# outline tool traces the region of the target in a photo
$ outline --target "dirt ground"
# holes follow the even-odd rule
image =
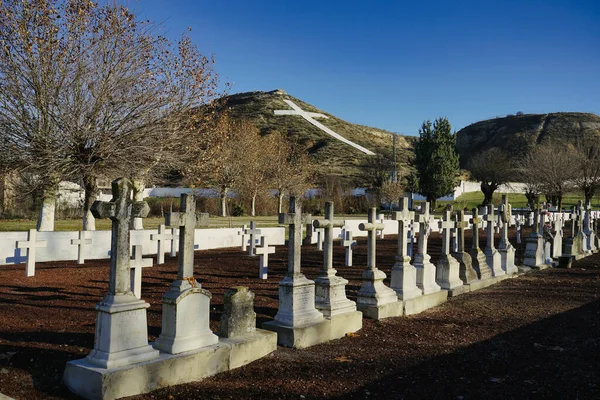
[[[280,348],[271,355],[239,369],[197,382],[164,389],[131,398],[138,399],[375,399],[416,398],[420,399],[537,398],[599,399],[600,392],[600,254],[574,262],[570,270],[552,269],[532,272],[479,291],[450,299],[447,303],[414,316],[388,319],[380,322],[364,320],[363,330],[344,338],[303,350]],[[107,288],[108,261],[89,261],[81,267],[74,262],[38,263],[35,278],[25,278],[24,265],[0,266],[0,393],[19,399],[76,399],[61,383],[65,362],[86,356],[93,347],[95,320],[94,306],[103,296]],[[223,293],[232,286],[245,285],[256,293],[257,326],[273,318],[277,311],[278,284],[286,271],[287,247],[281,245],[270,259],[269,280],[258,280],[258,258],[250,258],[238,248],[195,252],[195,276],[213,295],[211,306],[211,328],[217,332],[223,306]],[[148,310],[149,338],[154,341],[160,333],[161,297],[176,276],[176,259],[167,258],[166,264],[144,269],[142,297],[152,305]],[[353,267],[343,267],[344,247],[335,246],[334,265],[340,275],[349,280],[347,296],[355,301],[366,262],[366,239],[361,238],[355,251]],[[389,276],[397,249],[396,236],[377,241],[377,266]],[[302,248],[304,274],[314,280],[322,263],[323,253],[311,246]],[[434,232],[430,238],[432,261],[437,262],[441,245],[440,235]],[[468,232],[465,244],[470,248],[471,240]]]

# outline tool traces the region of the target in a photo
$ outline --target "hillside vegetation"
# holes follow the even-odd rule
[[[337,176],[347,185],[361,186],[366,184],[361,173],[361,165],[369,162],[369,158],[374,158],[332,137],[299,116],[293,115],[275,115],[273,110],[287,110],[291,108],[283,100],[291,100],[304,111],[321,113],[329,117],[316,119],[321,123],[347,139],[356,143],[378,154],[391,156],[393,147],[393,133],[388,131],[366,126],[349,123],[288,94],[281,89],[267,92],[259,91],[241,93],[227,96],[222,99],[224,107],[228,108],[231,116],[236,119],[248,119],[254,122],[263,135],[278,131],[286,134],[306,148],[307,152],[318,165],[318,173],[321,178],[328,176]],[[397,158],[403,166],[412,152],[412,144],[413,138],[398,135],[397,142]]]
[[[519,158],[531,150],[534,146],[551,140],[574,144],[589,136],[600,136],[600,117],[590,113],[560,112],[559,113],[514,115],[477,122],[466,127],[457,132],[457,149],[460,155],[461,166],[465,166],[473,155],[493,147],[499,147],[513,157]]]

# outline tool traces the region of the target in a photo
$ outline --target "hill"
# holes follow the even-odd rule
[[[237,119],[247,119],[253,121],[263,135],[276,131],[286,133],[289,138],[298,142],[305,147],[307,152],[317,164],[320,177],[338,176],[344,184],[361,186],[367,183],[361,173],[361,165],[371,162],[379,155],[392,155],[394,133],[371,127],[350,123],[334,116],[286,93],[282,90],[268,91],[255,91],[230,95],[221,99],[224,107],[228,108],[231,116]],[[366,154],[358,149],[335,138],[298,115],[275,115],[275,110],[293,110],[284,100],[291,101],[305,112],[324,114],[327,118],[314,118],[320,123],[346,139],[375,153],[375,156]],[[397,135],[397,158],[404,165],[412,149],[412,137]]]
[[[463,167],[467,164],[471,156],[493,147],[498,147],[515,157],[520,157],[527,153],[534,145],[550,140],[568,143],[575,143],[579,140],[590,135],[600,137],[600,116],[591,113],[557,112],[559,113],[511,115],[502,118],[498,118],[477,122],[466,127],[457,132],[457,149],[460,155],[461,163]]]

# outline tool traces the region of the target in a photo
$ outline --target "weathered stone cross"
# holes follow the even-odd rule
[[[44,241],[36,241],[36,237],[37,233],[36,229],[28,229],[28,239],[25,241],[17,241],[16,247],[19,249],[27,249],[27,253],[26,258],[27,258],[26,267],[26,276],[30,277],[35,275],[35,270],[36,248],[45,248],[48,242]]]
[[[244,233],[250,237],[249,242],[249,256],[255,256],[255,249],[257,240],[260,240],[261,234],[261,230],[256,228],[256,224],[253,220],[250,223],[250,228],[244,230]]]
[[[464,231],[470,224],[464,220],[464,210],[458,210],[456,214],[456,219],[457,241],[457,253],[461,253],[465,251],[464,246],[464,237],[465,239]]]
[[[79,231],[79,234],[78,239],[71,239],[71,245],[77,245],[78,247],[78,258],[77,263],[80,264],[84,264],[84,256],[85,258],[84,250],[86,245],[88,245],[92,244],[92,239],[87,238],[86,240],[85,235],[86,231]]]
[[[396,259],[398,261],[410,262],[410,257],[407,253],[408,235],[409,226],[414,219],[414,211],[410,211],[408,208],[408,198],[404,197],[399,201],[400,211],[396,211],[393,215],[393,219],[398,222],[398,249]]]
[[[178,280],[193,280],[194,258],[194,239],[196,226],[208,226],[208,221],[209,217],[207,213],[196,213],[196,201],[194,195],[184,193],[181,196],[180,212],[170,212],[165,215],[166,225],[179,227],[179,247],[178,270]]]
[[[357,245],[357,241],[353,239],[353,235],[351,230],[344,230],[344,238],[341,244],[346,248],[345,257],[345,266],[352,266],[353,260],[353,248]]]
[[[241,236],[242,238],[242,245],[241,249],[244,253],[247,249],[247,244],[246,233],[245,233],[248,228],[247,225],[243,225],[240,231],[237,232],[238,236]]]
[[[325,115],[317,113],[308,112],[304,111],[290,100],[284,100],[293,110],[274,110],[274,115],[299,115],[313,125],[324,131],[324,132],[337,139],[355,148],[368,155],[374,155],[373,152],[343,137],[314,119],[315,117],[320,118],[328,118]]]
[[[442,250],[441,255],[447,255],[451,253],[450,244],[451,231],[455,226],[454,220],[453,222],[451,216],[451,211],[448,209],[446,209],[443,214],[443,218],[439,221],[438,225],[442,232]]]
[[[158,227],[158,233],[149,235],[152,241],[157,241],[157,264],[164,264],[164,254],[166,250],[165,242],[170,241],[172,242],[174,237],[172,233],[165,233],[165,224],[160,224]]]
[[[268,275],[268,254],[275,254],[275,247],[269,247],[265,236],[260,237],[260,246],[255,247],[254,251],[255,255],[259,255],[260,257],[259,275],[259,279],[267,279]]]
[[[112,182],[112,189],[113,197],[110,202],[96,201],[92,206],[91,212],[95,218],[110,218],[112,222],[111,251],[108,295],[126,294],[131,292],[131,286],[129,266],[130,266],[130,229],[129,224],[131,218],[139,217],[142,218],[147,216],[150,209],[147,203],[143,201],[139,202],[131,202],[130,198],[131,194],[131,181],[126,178],[121,178]]]
[[[472,249],[479,252],[480,248],[479,231],[482,220],[479,215],[478,210],[476,207],[472,209],[472,217],[470,222],[472,223]]]
[[[376,240],[377,230],[383,230],[385,226],[381,223],[376,220],[376,208],[370,208],[368,216],[368,222],[359,224],[359,230],[363,231],[367,231],[368,238],[367,259],[367,269],[374,270],[376,269]]]
[[[502,195],[502,202],[499,207],[499,213],[501,218],[502,226],[502,233],[498,248],[502,250],[506,250],[510,245],[511,247],[508,237],[508,231],[511,224],[512,208],[511,204],[508,203],[506,195]]]
[[[336,271],[333,267],[333,231],[334,227],[344,227],[344,221],[334,219],[334,210],[333,203],[329,201],[325,203],[325,219],[321,220],[313,220],[313,226],[318,229],[323,229],[324,233],[324,260],[320,275],[335,276]]]
[[[137,298],[141,298],[142,274],[142,269],[148,267],[152,267],[152,259],[148,258],[143,258],[142,249],[142,245],[134,245],[132,251],[132,257],[130,261],[130,266],[131,290]]]
[[[302,225],[311,222],[311,214],[301,214],[301,202],[294,197],[292,195],[289,200],[289,213],[283,213],[279,214],[279,223],[289,225],[289,240],[288,271],[286,276],[293,277],[301,274],[301,253],[302,231]]]
[[[422,207],[423,207],[421,213],[416,215],[416,222],[419,223],[418,251],[418,254],[423,255],[427,255],[428,239],[430,234],[430,230],[431,226],[434,221],[434,217],[430,213],[430,206],[429,202],[425,202]]]

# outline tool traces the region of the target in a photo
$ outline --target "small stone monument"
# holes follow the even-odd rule
[[[254,310],[254,302],[255,294],[248,289],[250,288],[243,286],[239,286],[229,289],[224,296],[224,309],[220,323],[219,336],[226,338],[234,338],[256,332],[256,314]]]
[[[112,182],[113,199],[109,202],[96,201],[92,206],[91,212],[95,218],[108,218],[112,219],[111,253],[108,291],[104,298],[96,307],[97,313],[96,332],[94,348],[87,358],[88,362],[102,368],[114,368],[126,365],[150,360],[159,357],[159,352],[148,345],[146,308],[150,306],[146,302],[137,298],[131,290],[130,263],[130,219],[135,217],[140,218],[147,216],[149,208],[146,202],[131,202],[132,183],[128,178],[121,178]]]
[[[267,280],[268,276],[268,258],[269,254],[275,254],[275,247],[270,247],[265,236],[262,236],[260,240],[260,246],[254,248],[254,253],[260,256],[259,275],[259,279]]]
[[[166,225],[179,227],[179,249],[177,277],[172,283],[170,288],[163,297],[162,331],[154,346],[164,352],[171,354],[176,354],[212,345],[218,342],[218,338],[210,329],[210,300],[212,295],[197,282],[194,277],[194,241],[196,225],[208,225],[208,214],[197,214],[195,196],[191,194],[181,194],[180,212],[168,212],[165,217]]]
[[[591,208],[589,204],[585,204],[585,215],[583,224],[584,228],[583,230],[586,238],[586,247],[589,251],[593,253],[597,253],[598,249],[596,245],[596,236],[595,232],[593,228],[593,220]]]
[[[491,271],[491,276],[496,277],[506,275],[506,272],[502,268],[501,256],[495,247],[495,227],[497,219],[494,212],[494,206],[491,204],[487,204],[487,212],[484,218],[486,222],[487,240],[486,247],[484,251],[487,260],[487,264]]]
[[[277,332],[278,344],[290,347],[302,348],[329,341],[330,329],[329,322],[324,319],[323,314],[315,308],[315,285],[313,281],[306,278],[301,271],[301,257],[302,225],[311,220],[310,214],[301,214],[301,199],[291,196],[289,202],[289,213],[279,215],[279,224],[289,224],[288,265],[288,271],[285,277],[279,284],[279,309],[273,321],[268,321],[261,326],[265,329]]]
[[[142,269],[153,266],[152,259],[142,257],[142,245],[134,245],[132,251],[132,257],[130,261],[130,268],[131,290],[137,298],[141,298],[142,276]]]
[[[472,245],[470,253],[473,268],[477,273],[478,279],[483,280],[492,278],[492,272],[488,264],[486,255],[480,248],[479,231],[482,220],[479,216],[477,208],[473,208],[471,221],[472,225]],[[487,222],[489,228],[490,223],[490,218],[494,218],[488,214],[484,217]],[[492,228],[492,239],[494,233]],[[488,234],[490,233],[488,228]]]
[[[177,256],[178,246],[178,229],[174,227],[170,229],[172,238],[171,243],[170,255],[171,257],[175,257]]]
[[[451,253],[451,255],[460,263],[459,276],[465,285],[470,285],[478,281],[478,276],[472,264],[472,259],[469,253],[464,251],[464,230],[469,225],[467,221],[464,220],[464,210],[458,210],[455,217],[457,222],[455,224],[457,236],[457,252]]]
[[[499,207],[499,214],[501,218],[502,225],[501,236],[498,248],[501,258],[501,265],[506,274],[509,275],[516,274],[518,270],[515,264],[515,249],[510,242],[508,237],[508,233],[512,220],[512,208],[508,200],[506,195],[502,195],[502,202]]]
[[[400,211],[393,213],[393,219],[398,222],[398,252],[395,258],[396,261],[392,269],[391,276],[391,282],[390,287],[396,291],[399,300],[404,301],[409,300],[422,295],[422,290],[416,286],[416,269],[411,263],[411,259],[407,254],[407,236],[408,226],[414,218],[414,211],[409,211],[408,206],[408,199],[404,197],[399,200]]]
[[[323,251],[324,237],[324,233],[322,228],[316,228],[315,226],[315,230],[317,239],[316,243],[317,245],[317,250],[322,251]],[[314,225],[314,220],[313,222],[313,227]]]
[[[357,241],[353,239],[353,235],[351,230],[344,229],[344,238],[341,244],[346,248],[345,253],[345,266],[352,266],[353,262],[353,248],[357,246]]]
[[[448,291],[448,296],[451,297],[464,293],[467,289],[460,278],[460,263],[451,255],[450,242],[451,233],[455,226],[454,220],[452,222],[451,208],[447,208],[444,212],[443,218],[439,222],[439,228],[442,229],[442,249],[436,272],[436,283],[443,289]]]
[[[551,250],[553,259],[557,259],[562,256],[563,252],[562,253],[563,231],[563,222],[564,214],[561,212],[556,212],[553,216],[553,228],[555,232]]]
[[[344,226],[343,220],[334,220],[334,203],[329,201],[325,203],[325,219],[312,221],[315,228],[323,229],[324,239],[324,250],[323,265],[319,274],[315,281],[315,304],[317,309],[327,318],[331,320],[331,339],[342,337],[350,332],[354,332],[362,328],[362,313],[357,312],[356,303],[347,299],[345,289],[348,281],[342,277],[336,276],[336,271],[333,267],[333,233],[334,227],[340,227]]]
[[[26,276],[30,277],[35,275],[35,270],[36,248],[45,248],[48,242],[44,241],[37,241],[36,239],[37,233],[36,229],[28,229],[28,239],[25,241],[17,241],[16,246],[17,249],[27,249],[26,260]]]
[[[249,235],[249,256],[255,256],[255,249],[256,245],[260,240],[261,234],[261,230],[256,228],[256,223],[252,220],[250,223],[250,228],[244,230],[244,234]]]
[[[79,239],[71,239],[71,245],[77,245],[78,247],[78,256],[77,263],[80,264],[84,264],[85,258],[85,247],[92,244],[92,239],[88,238],[85,238],[86,234],[86,231],[79,231],[78,238]]]
[[[240,231],[237,232],[238,236],[241,236],[242,242],[241,249],[243,252],[247,251],[247,247],[249,240],[245,237],[247,236],[246,233],[245,233],[248,228],[247,225],[244,224],[240,230]]]
[[[168,241],[173,242],[173,234],[165,232],[165,225],[161,223],[158,227],[158,233],[149,235],[152,241],[157,241],[157,264],[164,264],[164,257],[166,250],[166,242]]]
[[[544,241],[542,233],[543,225],[544,224],[539,222],[544,220],[540,217],[541,211],[539,203],[537,204],[533,214],[533,231],[526,239],[526,246],[523,264],[526,266],[534,268],[546,268],[544,252]]]
[[[421,208],[421,213],[416,215],[416,220],[419,224],[418,251],[414,258],[414,265],[417,271],[417,286],[422,290],[424,295],[439,292],[441,288],[435,281],[436,275],[436,266],[430,261],[431,257],[427,252],[428,240],[434,220],[434,218],[430,213],[430,203],[424,202]]]
[[[376,230],[384,229],[384,225],[376,222],[376,208],[370,208],[368,216],[368,223],[360,223],[359,230],[368,232],[367,268],[362,275],[362,284],[357,296],[357,308],[362,311],[364,316],[373,319],[378,320],[390,317],[399,316],[403,315],[403,303],[398,301],[396,291],[384,285],[383,281],[386,277],[385,273],[376,268]]]

